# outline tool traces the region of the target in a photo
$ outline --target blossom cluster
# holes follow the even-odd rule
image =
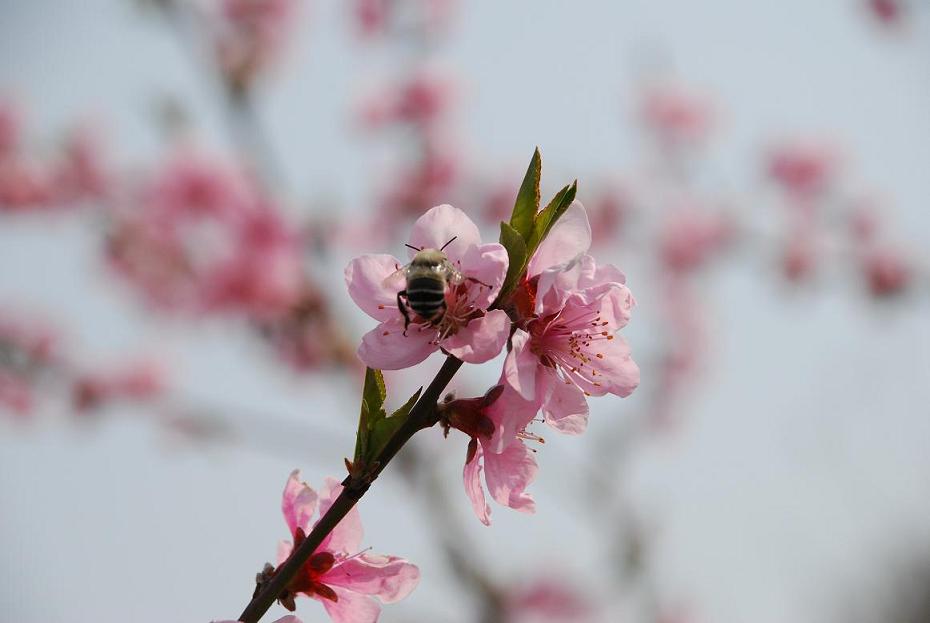
[[[488,363],[507,348],[498,384],[481,398],[452,400],[439,406],[444,426],[465,432],[470,438],[464,472],[465,490],[479,519],[487,525],[491,518],[481,481],[482,471],[489,495],[499,503],[522,512],[534,512],[534,502],[526,492],[538,469],[528,442],[539,437],[527,430],[540,412],[545,423],[561,433],[578,434],[585,430],[588,417],[587,397],[609,394],[628,396],[639,383],[639,370],[620,331],[629,321],[635,303],[622,272],[610,265],[599,265],[588,252],[593,234],[583,205],[574,200],[546,234],[510,289],[506,285],[511,256],[500,243],[483,243],[478,228],[464,212],[447,204],[432,208],[417,220],[408,239],[410,261],[440,252],[440,259],[426,273],[444,287],[439,313],[427,316],[417,312],[410,302],[435,293],[419,293],[410,276],[422,273],[392,255],[365,255],[351,261],[345,272],[349,294],[357,305],[380,324],[364,336],[357,355],[369,368],[395,370],[418,364],[438,350],[472,364]]]

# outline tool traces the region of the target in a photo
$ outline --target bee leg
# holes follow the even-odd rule
[[[404,326],[404,330],[403,334],[406,336],[407,329],[411,321],[410,320],[409,314],[405,300],[407,294],[406,290],[398,291],[397,298],[397,305],[399,310],[403,316],[405,321]]]
[[[465,277],[466,281],[470,281],[476,283],[477,283],[486,287],[491,288],[492,286],[477,279],[472,277]]]

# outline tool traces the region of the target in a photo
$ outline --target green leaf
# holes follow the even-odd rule
[[[363,399],[368,405],[370,415],[379,416],[382,418],[386,416],[383,406],[386,398],[386,387],[384,381],[382,372],[377,369],[366,368],[366,373],[363,391]]]
[[[551,229],[568,208],[574,200],[577,192],[577,179],[572,184],[562,188],[536,217],[531,235],[527,243],[527,255],[531,256],[548,234]]]
[[[416,403],[420,396],[423,388],[421,387],[405,404],[398,409],[389,417],[382,418],[373,423],[368,446],[369,452],[366,458],[370,461],[375,460],[390,439],[407,419],[411,410]]]
[[[522,235],[506,222],[501,222],[500,244],[507,250],[509,262],[507,274],[497,299],[502,300],[511,293],[516,286],[525,269],[527,262],[527,246]]]
[[[517,196],[510,221],[510,225],[527,241],[533,230],[535,217],[539,208],[540,197],[541,159],[539,149],[536,148]]]
[[[385,418],[386,414],[383,406],[386,396],[386,389],[381,371],[376,369],[367,368],[364,382],[354,459],[355,463],[365,462],[370,456],[371,438],[371,432],[377,423]]]
[[[417,401],[422,393],[423,387],[420,387],[411,397],[408,401],[393,413],[390,417],[400,417],[406,419],[410,411]]]

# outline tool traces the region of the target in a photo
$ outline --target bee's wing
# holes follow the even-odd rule
[[[406,281],[406,274],[409,263],[408,265],[400,266],[397,269],[382,280],[382,286],[387,287],[400,284],[400,289],[404,289],[402,284]]]

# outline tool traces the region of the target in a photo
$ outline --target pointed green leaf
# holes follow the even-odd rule
[[[509,224],[501,222],[500,244],[507,250],[509,262],[508,271],[498,297],[502,301],[511,293],[516,286],[525,269],[527,262],[527,247],[523,237]]]
[[[382,418],[386,416],[383,405],[386,398],[386,388],[381,370],[367,368],[364,384],[363,393],[363,400],[367,401],[369,412],[369,416],[378,419]]]
[[[574,200],[577,193],[577,180],[571,184],[561,189],[538,215],[535,221],[532,233],[527,244],[527,254],[532,255],[558,220],[565,212]]]
[[[371,439],[371,432],[375,424],[386,417],[383,405],[386,397],[386,389],[381,371],[376,369],[367,368],[363,388],[363,392],[354,458],[355,463],[370,458]]]
[[[510,225],[527,241],[532,233],[536,214],[539,208],[540,198],[541,156],[538,148],[536,148],[517,196],[510,221]]]
[[[417,401],[422,393],[423,387],[420,387],[411,397],[408,401],[393,413],[390,417],[398,417],[406,419],[410,411]]]
[[[411,410],[416,403],[420,396],[423,388],[421,387],[405,404],[398,409],[389,417],[380,419],[372,424],[369,440],[367,460],[372,461],[377,457],[390,439],[407,419]]]

